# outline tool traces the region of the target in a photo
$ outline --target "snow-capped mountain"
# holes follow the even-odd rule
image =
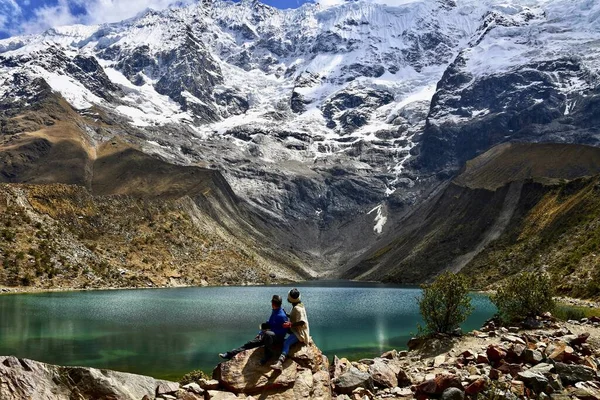
[[[356,255],[382,235],[442,180],[454,173],[462,163],[499,142],[513,140],[598,143],[597,93],[600,52],[600,4],[586,0],[530,0],[526,1],[422,0],[395,7],[360,1],[329,7],[307,4],[298,9],[281,10],[252,1],[203,0],[193,5],[159,12],[150,10],[118,24],[58,27],[39,35],[12,38],[0,41],[0,125],[5,136],[14,132],[7,121],[36,106],[43,92],[59,94],[91,124],[80,127],[92,141],[101,142],[116,134],[173,163],[198,164],[220,169],[239,197],[251,205],[292,247],[315,256],[326,256],[336,265]]]

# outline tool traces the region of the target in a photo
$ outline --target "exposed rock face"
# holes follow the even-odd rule
[[[20,400],[24,399],[37,400],[69,400],[76,398],[139,400],[146,396],[153,399],[159,389],[162,394],[174,394],[179,388],[179,384],[173,382],[161,381],[150,377],[107,370],[100,370],[92,368],[54,366],[31,360],[0,356],[0,399],[5,400]]]
[[[218,381],[221,388],[228,391],[250,395],[257,394],[279,399],[296,399],[300,398],[323,399],[331,399],[331,386],[329,374],[329,361],[314,344],[306,346],[297,345],[293,346],[288,357],[283,366],[283,371],[272,370],[269,365],[260,365],[259,361],[263,356],[264,350],[260,348],[242,352],[229,361],[219,364],[213,373],[213,377]]]

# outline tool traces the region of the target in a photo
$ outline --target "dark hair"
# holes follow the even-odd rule
[[[282,304],[282,300],[281,296],[277,295],[273,295],[271,302],[276,305],[280,307]]]
[[[299,293],[298,289],[295,288],[291,290],[290,289],[289,296],[294,299],[298,299],[300,295],[300,291]]]

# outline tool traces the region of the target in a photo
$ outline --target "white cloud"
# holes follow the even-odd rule
[[[363,0],[365,1],[374,3],[385,4],[391,6],[398,6],[410,3],[413,3],[420,0]],[[319,3],[321,6],[326,7],[342,4],[349,0],[316,0],[315,2]]]
[[[34,17],[31,19],[20,24],[18,28],[21,33],[27,34],[40,32],[52,27],[74,24],[79,22],[80,17],[72,15],[68,0],[59,0],[55,6],[44,6],[37,8],[33,11]]]
[[[140,12],[148,8],[159,10],[164,9],[175,2],[172,0],[152,0],[148,1],[142,0],[96,0],[87,3],[86,8],[88,12],[87,18],[87,22],[92,23],[117,22],[134,16]],[[188,4],[193,2],[193,0],[178,1],[178,4]]]
[[[0,0],[0,30],[4,30],[9,31],[12,22],[20,19],[22,13],[21,9],[15,0]]]

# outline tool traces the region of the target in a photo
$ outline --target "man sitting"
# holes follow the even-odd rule
[[[278,295],[274,295],[271,300],[272,312],[268,321],[260,326],[261,332],[255,338],[236,349],[218,355],[222,358],[228,360],[232,358],[237,354],[243,351],[263,346],[264,348],[264,357],[259,361],[263,366],[273,355],[274,347],[283,343],[288,328],[283,326],[289,320],[282,306],[282,298]]]

